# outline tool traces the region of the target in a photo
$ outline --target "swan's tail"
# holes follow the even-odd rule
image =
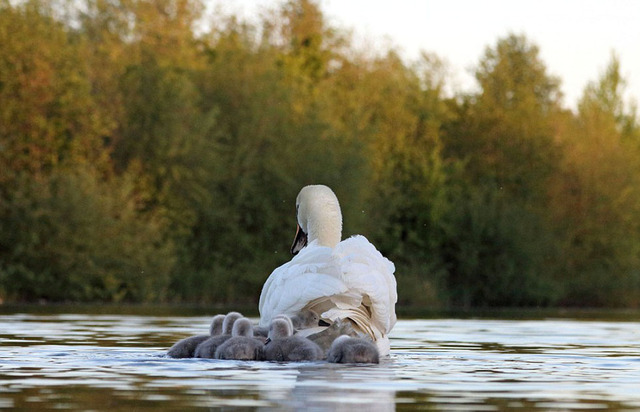
[[[366,306],[362,305],[360,306],[343,309],[335,307],[321,314],[322,318],[330,319],[334,322],[343,319],[348,319],[353,322],[355,330],[369,337],[377,346],[381,356],[388,356],[390,349],[390,343],[388,337],[379,329],[372,322],[371,314],[369,310]]]

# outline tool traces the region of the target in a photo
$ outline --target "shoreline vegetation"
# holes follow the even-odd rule
[[[624,66],[614,54],[600,77],[587,84],[575,111],[563,106],[559,79],[549,74],[536,45],[523,35],[508,33],[487,47],[474,70],[478,92],[449,96],[446,66],[438,56],[426,53],[417,61],[404,61],[393,47],[374,51],[355,48],[347,29],[329,26],[317,1],[286,0],[254,22],[214,13],[203,23],[204,3],[198,0],[23,0],[0,0],[0,302],[2,311],[19,302],[101,302],[112,308],[150,304],[200,308],[223,307],[256,308],[262,285],[272,270],[291,258],[288,252],[295,229],[295,195],[305,184],[324,183],[336,192],[344,214],[344,236],[363,234],[396,264],[400,314],[422,313],[423,307],[438,313],[506,308],[640,308],[640,123],[636,104],[625,100]]]
[[[72,315],[77,314],[103,316],[118,315],[141,316],[180,317],[201,317],[209,318],[219,313],[226,313],[230,311],[237,311],[250,318],[258,318],[259,314],[256,307],[248,306],[244,307],[213,305],[198,305],[181,303],[171,304],[156,304],[134,303],[126,304],[104,303],[99,304],[91,303],[87,304],[69,303],[31,303],[19,304],[11,303],[0,305],[0,315],[13,315],[17,314],[34,315]],[[568,319],[586,321],[626,321],[635,322],[640,321],[640,309],[582,308],[565,308],[557,307],[535,308],[517,308],[513,307],[491,308],[443,308],[406,307],[399,306],[396,310],[400,319],[404,320],[419,319],[485,319],[508,320],[541,320]]]

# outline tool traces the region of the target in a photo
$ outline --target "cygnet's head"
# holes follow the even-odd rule
[[[288,316],[284,314],[278,314],[280,315],[276,315],[273,319],[272,322],[277,319],[280,319],[286,321],[289,325],[293,335],[294,331],[295,333],[295,329],[294,324],[291,318]]]
[[[297,220],[298,226],[296,236],[290,252],[295,255],[308,244],[316,240],[320,246],[334,247],[341,241],[342,223],[342,217],[339,203],[337,197],[329,187],[322,185],[310,185],[302,188],[296,199]]]
[[[290,318],[292,322],[294,329],[304,329],[318,326],[320,319],[319,315],[315,311],[309,309],[301,310]]]
[[[293,332],[292,327],[290,322],[287,322],[287,320],[282,318],[275,318],[271,323],[268,335],[268,340],[278,339],[285,338],[292,336]]]
[[[210,335],[212,336],[221,335],[223,331],[223,324],[225,319],[225,315],[220,314],[213,316],[212,322],[210,328]]]
[[[231,335],[232,333],[233,323],[234,325],[235,321],[243,317],[241,313],[235,312],[229,312],[225,317],[224,321],[223,322],[223,335]]]
[[[232,330],[232,336],[236,337],[239,336],[249,337],[253,337],[253,327],[250,320],[246,318],[240,318],[234,322]]]
[[[334,346],[337,346],[349,341],[352,339],[350,336],[346,335],[341,335],[335,339],[334,340],[332,344],[332,348]]]
[[[379,363],[379,353],[375,345],[371,341],[360,338],[353,338],[343,335],[335,339],[331,346],[327,355],[327,360],[331,363]]]

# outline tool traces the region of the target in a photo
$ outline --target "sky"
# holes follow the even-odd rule
[[[540,55],[550,74],[561,78],[565,106],[574,108],[588,82],[597,80],[605,70],[614,51],[618,56],[621,64],[621,71],[627,82],[627,97],[640,101],[640,1],[636,0],[426,0],[318,0],[330,25],[353,31],[355,45],[381,48],[393,46],[407,59],[416,59],[422,51],[434,53],[447,63],[450,73],[450,88],[462,91],[472,91],[476,85],[472,72],[487,47],[494,47],[498,39],[511,33],[523,34],[540,49]],[[281,4],[282,0],[225,0],[225,9],[252,19],[264,10]]]

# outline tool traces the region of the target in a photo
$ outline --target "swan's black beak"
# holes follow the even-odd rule
[[[301,229],[299,224],[298,224],[295,238],[293,244],[291,248],[291,252],[294,256],[302,249],[307,245],[307,234]]]

